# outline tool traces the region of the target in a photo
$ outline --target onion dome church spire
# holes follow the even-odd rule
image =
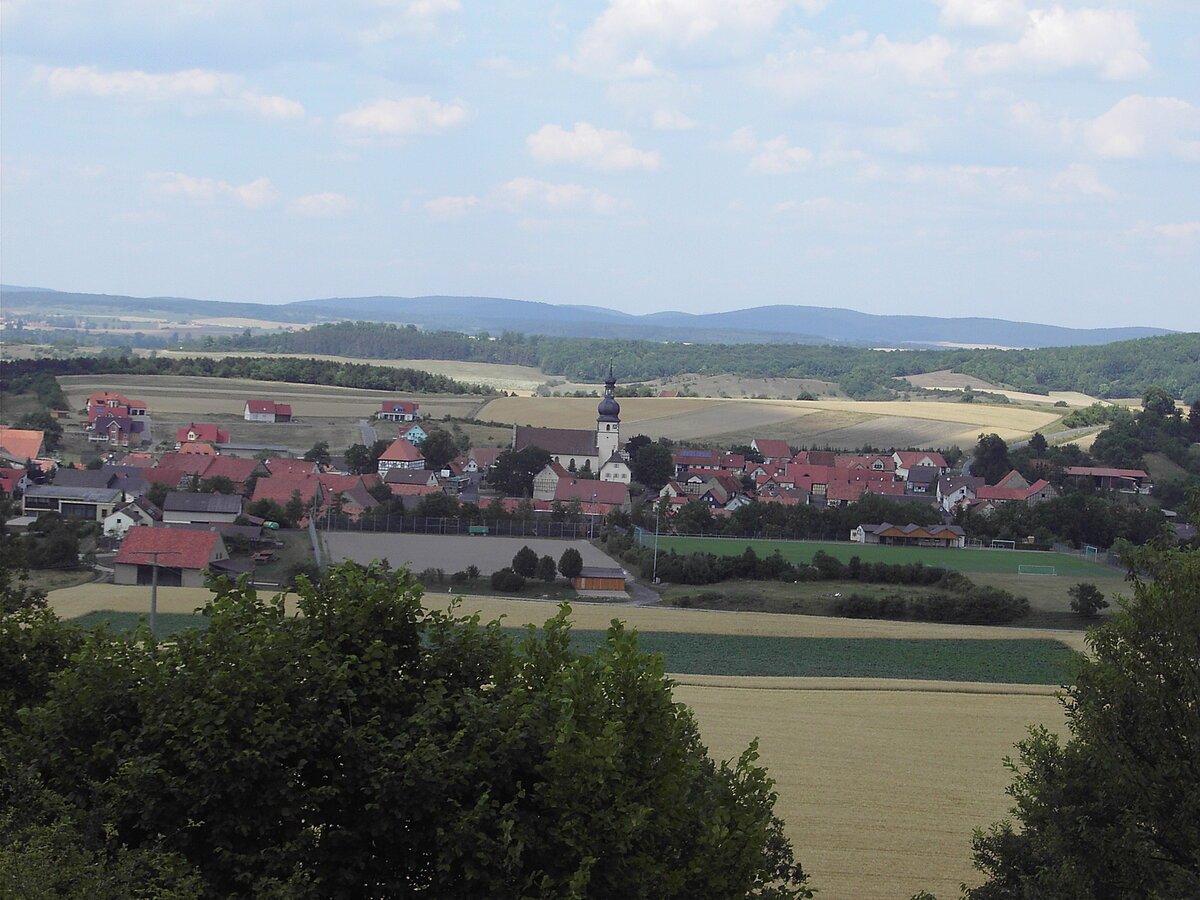
[[[605,383],[604,396],[598,406],[598,422],[619,422],[620,410],[620,405],[615,399],[615,389],[616,381],[611,360],[610,363],[610,371]]]

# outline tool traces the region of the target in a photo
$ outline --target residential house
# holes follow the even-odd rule
[[[218,455],[217,449],[211,443],[195,442],[184,442],[177,444],[177,452],[185,454],[200,455],[210,457],[214,457]]]
[[[787,442],[783,440],[755,438],[751,440],[749,447],[763,457],[765,462],[785,462],[791,460],[793,454]]]
[[[975,497],[975,491],[986,483],[984,478],[973,476],[952,476],[944,475],[938,478],[936,489],[938,502],[941,509],[946,512],[952,512],[956,507],[968,505]]]
[[[420,402],[412,401],[383,401],[381,411],[376,417],[383,420],[410,422],[421,418],[419,411]]]
[[[149,419],[132,417],[100,410],[89,422],[85,429],[88,440],[93,443],[106,443],[113,447],[140,447],[152,441]]]
[[[83,469],[60,468],[54,473],[53,482],[54,486],[105,489],[116,489],[122,491],[122,500],[131,500],[135,496],[142,493],[140,479],[134,484],[130,485],[127,479],[117,472],[104,468],[95,470]],[[129,492],[125,493],[128,486]]]
[[[291,476],[304,476],[317,474],[319,468],[316,462],[308,460],[282,457],[272,457],[264,460],[264,464],[271,477],[282,475]]]
[[[1102,467],[1070,466],[1063,471],[1068,480],[1089,481],[1095,489],[1120,491],[1130,493],[1149,494],[1153,488],[1148,473],[1140,469],[1129,469]]]
[[[880,524],[861,524],[850,532],[850,540],[857,543],[936,547],[965,547],[965,532],[961,527],[952,525],[920,525],[910,524],[902,526],[884,522]]]
[[[233,483],[235,494],[245,494],[249,483],[256,477],[264,477],[269,476],[269,471],[262,461],[252,458],[228,456],[218,456],[211,459],[208,466],[203,473],[203,479],[212,479],[220,477],[227,478]]]
[[[847,470],[853,472],[870,472],[891,475],[896,472],[896,464],[890,455],[882,454],[867,454],[863,455],[847,454],[836,454],[834,468]]]
[[[36,516],[46,512],[56,512],[67,518],[82,519],[100,523],[124,501],[122,490],[114,488],[97,488],[50,485],[32,485],[25,490],[22,500],[23,514]]]
[[[906,471],[905,486],[908,493],[915,494],[928,494],[935,493],[939,477],[941,477],[941,470],[934,466],[920,465],[911,467]]]
[[[618,482],[627,485],[632,482],[631,468],[625,458],[619,453],[615,453],[609,459],[602,464],[599,473],[600,481]]]
[[[22,466],[13,468],[0,468],[0,492],[9,497],[14,497],[17,493],[22,492],[32,483],[29,478],[27,469]]]
[[[233,523],[242,512],[242,497],[235,494],[226,495],[175,491],[168,493],[163,504],[163,522],[170,523]]]
[[[413,424],[406,430],[402,432],[400,436],[405,439],[418,446],[429,436],[420,424]]]
[[[44,432],[40,430],[11,428],[7,426],[0,426],[0,462],[14,463],[23,466],[26,461],[35,460],[42,456],[44,444]]]
[[[467,471],[472,471],[485,472],[493,466],[500,454],[505,451],[501,448],[489,448],[473,447],[468,452],[468,466]],[[470,464],[474,464],[474,469],[470,469]]]
[[[555,489],[554,500],[563,503],[575,501],[595,507],[610,507],[609,511],[617,509],[627,509],[629,505],[629,495],[628,486],[617,482],[607,482],[590,479],[581,480],[560,478]]]
[[[203,442],[213,444],[226,444],[230,442],[230,436],[229,432],[221,430],[218,425],[211,423],[191,423],[176,430],[176,438],[177,446],[186,443]]]
[[[387,471],[381,482],[390,486],[397,485],[414,485],[430,487],[436,490],[441,490],[440,475],[434,471],[422,469],[407,469],[393,467]]]
[[[573,478],[569,471],[557,462],[552,461],[534,476],[532,484],[533,491],[532,496],[534,500],[550,501],[554,499],[559,480],[569,480]]]
[[[675,451],[672,457],[677,477],[690,470],[741,472],[745,470],[746,462],[744,455],[717,451],[690,449],[684,449]]]
[[[157,583],[166,586],[204,587],[205,574],[212,564],[228,558],[228,553],[222,537],[216,531],[183,530],[134,526],[127,531],[114,561],[114,583],[126,585],[150,585],[157,567]]]
[[[245,402],[243,417],[245,421],[273,423],[290,422],[292,418],[292,410],[290,404],[278,403],[270,400],[250,399]]]
[[[939,475],[946,473],[950,469],[941,453],[922,451],[895,451],[892,456],[896,473],[902,479],[908,480],[908,470],[918,467],[932,467],[938,470]]]
[[[103,520],[103,533],[110,537],[123,538],[130,528],[142,526],[153,527],[162,521],[163,515],[160,509],[144,497],[138,497],[119,506]]]
[[[85,404],[89,422],[93,421],[98,415],[102,414],[125,416],[131,418],[144,418],[148,416],[148,409],[144,402],[128,398],[119,393],[106,391],[92,393],[87,399]]]
[[[792,458],[792,462],[798,465],[807,465],[828,467],[832,468],[836,466],[837,454],[833,451],[800,451]]]
[[[1058,490],[1042,478],[1031,484],[1014,470],[1001,479],[998,484],[993,486],[983,485],[975,489],[975,499],[970,508],[985,511],[977,505],[984,500],[993,503],[1023,502],[1031,506],[1059,496]]]
[[[392,468],[425,469],[425,460],[419,449],[410,441],[401,437],[392,442],[379,458],[377,465],[378,474],[384,476]]]

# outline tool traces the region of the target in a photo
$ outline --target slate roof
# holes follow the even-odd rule
[[[518,451],[530,447],[538,447],[553,455],[585,457],[598,455],[595,431],[582,429],[540,428],[528,426],[517,426],[515,430],[514,449]]]
[[[110,488],[118,487],[118,476],[112,472],[107,472],[102,469],[98,470],[59,468],[54,475],[53,484],[57,486],[66,487]]]
[[[242,497],[234,495],[211,494],[175,491],[167,494],[163,506],[164,512],[180,512],[239,515],[242,507]]]
[[[28,488],[24,493],[25,498],[43,497],[89,503],[116,503],[123,493],[118,489],[94,487],[81,487],[50,485],[35,485]]]

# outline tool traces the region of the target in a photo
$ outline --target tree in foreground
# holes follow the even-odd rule
[[[282,596],[262,600],[251,589],[220,581],[205,611],[210,625],[156,643],[144,628],[136,634],[89,631],[44,690],[27,695],[21,716],[6,719],[6,753],[0,767],[0,883],[19,896],[79,895],[79,878],[93,879],[92,898],[106,898],[102,882],[116,880],[125,896],[628,898],[811,897],[773,808],[776,794],[752,744],[737,760],[718,764],[708,757],[690,710],[674,701],[660,658],[638,652],[636,636],[614,622],[599,650],[583,657],[571,651],[567,609],[517,642],[494,623],[423,608],[420,589],[405,572],[347,564],[332,568],[320,585],[300,584],[298,616],[286,613]]]
[[[975,862],[990,880],[967,894],[973,900],[1008,898],[1177,898],[1200,895],[1200,552],[1142,549],[1133,555],[1134,571],[1149,574],[1153,581],[1132,577],[1133,594],[1107,622],[1088,631],[1089,655],[1079,658],[1075,683],[1063,695],[1070,737],[1064,742],[1041,726],[1019,745],[1019,761],[1007,763],[1016,775],[1010,790],[1017,827],[1008,820],[974,836]]]

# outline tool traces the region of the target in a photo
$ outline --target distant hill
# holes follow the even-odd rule
[[[280,305],[164,297],[139,298],[116,295],[86,294],[0,286],[0,299],[9,315],[24,312],[159,316],[175,321],[208,317],[243,317],[283,323],[359,320],[411,324],[424,328],[472,333],[509,331],[550,336],[712,343],[847,343],[862,346],[903,347],[933,346],[944,343],[1020,347],[1090,345],[1174,333],[1166,329],[1146,327],[1097,328],[1081,329],[979,317],[940,318],[927,316],[877,315],[836,308],[786,305],[762,306],[725,312],[700,314],[666,312],[636,315],[594,306],[562,305],[502,298],[435,296],[409,298],[385,296],[305,300]]]

